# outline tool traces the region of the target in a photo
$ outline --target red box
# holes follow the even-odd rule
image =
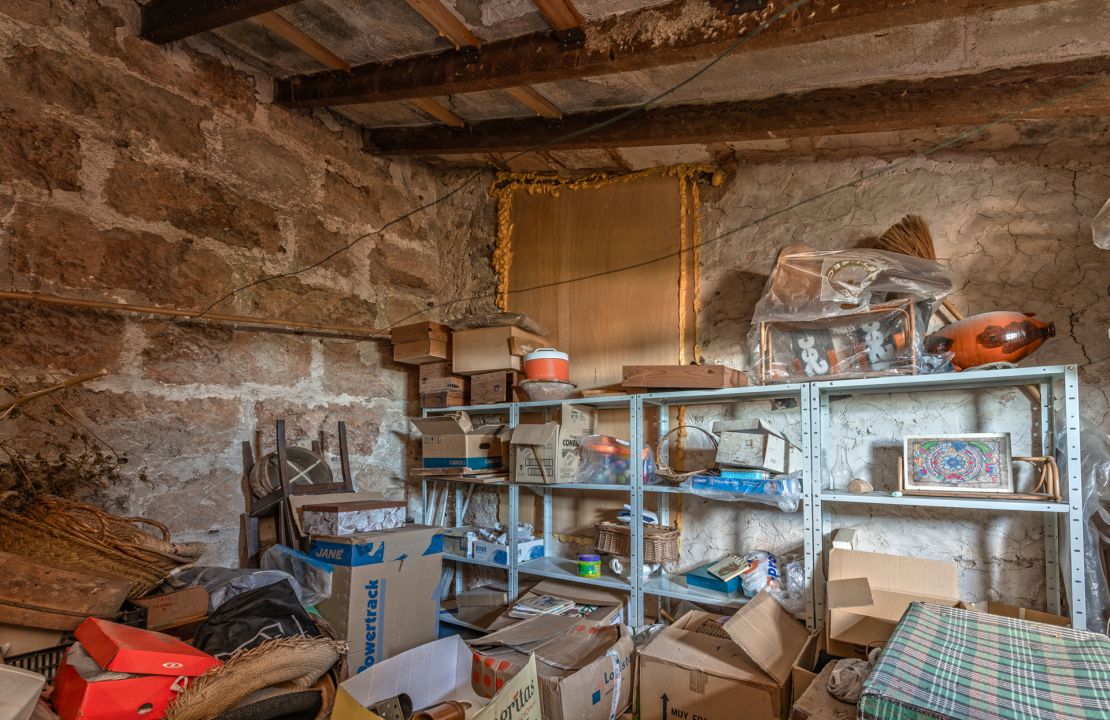
[[[167,635],[126,626],[89,617],[73,632],[87,656],[83,658],[76,645],[67,652],[57,674],[52,701],[62,720],[118,720],[125,718],[156,720],[163,717],[166,708],[191,679],[221,664],[219,660]],[[131,674],[127,678],[96,680],[105,671]]]

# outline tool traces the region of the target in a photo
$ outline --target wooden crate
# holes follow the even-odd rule
[[[393,360],[399,363],[421,365],[432,363],[438,364],[450,359],[451,339],[451,330],[447,325],[431,322],[424,322],[395,328],[391,332],[391,340],[393,344]]]
[[[497,371],[493,372],[478,374],[470,376],[470,403],[474,405],[513,402],[513,391],[523,377],[521,373],[513,371]]]
[[[651,365],[647,366],[623,366],[622,385],[627,388],[715,389],[746,386],[747,382],[746,376],[743,372],[720,365]]]

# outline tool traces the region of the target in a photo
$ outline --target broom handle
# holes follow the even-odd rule
[[[945,310],[953,317],[955,321],[962,321],[965,317],[954,305],[949,299],[945,299],[942,304]]]

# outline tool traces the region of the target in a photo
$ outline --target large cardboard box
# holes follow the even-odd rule
[[[507,565],[509,561],[509,545],[477,539],[470,546],[471,557],[477,560]],[[517,557],[517,562],[521,563],[538,559],[544,556],[544,543],[542,539],[535,539],[527,541],[518,542],[516,547]]]
[[[581,460],[578,443],[580,437],[594,433],[596,425],[596,409],[583,406],[563,404],[560,423],[551,422],[543,424],[520,424],[513,430],[510,442],[510,455],[512,467],[512,481],[519,482],[552,484],[573,482]]]
[[[798,662],[811,635],[771,596],[763,591],[732,616],[726,618],[710,613],[691,611],[662,631],[639,653],[640,720],[670,720],[674,718],[699,718],[703,720],[771,720],[784,718],[790,707],[789,686],[792,666]]]
[[[918,600],[952,607],[959,602],[957,570],[955,563],[943,561],[850,550],[833,549],[830,553],[827,608],[828,650],[833,656],[865,658],[868,644],[887,640],[911,603]]]
[[[478,671],[471,651],[458,636],[451,636],[412,649],[355,675],[339,686],[331,720],[382,720],[380,716],[367,708],[403,693],[409,696],[414,709],[424,709],[449,700],[470,703],[466,720],[542,720],[540,696],[535,660],[531,660],[499,688],[492,698],[483,698],[473,688],[472,675]]]
[[[534,656],[540,685],[544,720],[611,720],[630,705],[634,685],[633,645],[628,627],[621,625],[610,625],[561,616],[541,615],[472,641],[470,645],[480,654],[479,686],[495,688],[522,669]]]
[[[453,335],[452,365],[454,374],[465,375],[472,375],[497,371],[522,370],[522,355],[549,344],[546,339],[518,328],[505,326],[455,331]]]
[[[313,538],[309,555],[332,566],[332,595],[317,605],[319,612],[349,644],[348,665],[355,673],[437,637],[439,599],[438,590],[442,565],[442,539],[436,527],[411,525],[402,528],[358,535]]]
[[[432,469],[455,468],[466,468],[472,470],[484,470],[500,468],[504,466],[502,425],[484,425],[475,427],[466,412],[458,412],[450,415],[411,419],[422,435],[421,445],[424,468]]]

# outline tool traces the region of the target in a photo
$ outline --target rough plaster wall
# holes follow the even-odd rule
[[[296,114],[266,104],[270,82],[237,61],[198,42],[158,47],[137,38],[138,5],[121,0],[34,3],[0,1],[0,215],[0,287],[184,308],[202,307],[228,289],[266,274],[299,268],[422,201],[443,195],[460,176],[434,174],[419,163],[372,158],[360,152],[357,131],[328,113]],[[152,483],[124,483],[98,498],[117,510],[164,520],[179,538],[212,542],[209,562],[235,564],[239,514],[243,509],[239,443],[261,428],[271,449],[274,419],[287,418],[291,442],[302,445],[343,418],[348,424],[357,485],[399,498],[404,493],[403,464],[411,452],[405,416],[415,410],[413,369],[391,363],[388,344],[182,324],[119,314],[50,309],[5,301],[0,307],[0,379],[28,390],[53,379],[104,366],[111,375],[58,398],[116,449],[131,455],[130,474],[145,465]],[[246,292],[219,307],[224,312],[380,327],[448,298],[469,297],[491,290],[489,257],[494,215],[483,178],[433,211],[413,217],[305,274]],[[38,438],[24,434],[19,441],[32,451]],[[467,302],[437,312],[465,312]]]
[[[953,153],[931,159],[912,159],[889,174],[824,197],[781,216],[762,222],[703,248],[703,350],[708,361],[748,367],[747,338],[752,312],[779,247],[801,241],[820,249],[844,248],[881,232],[910,211],[928,219],[943,263],[950,269],[957,288],[952,299],[967,314],[1003,309],[1033,312],[1056,323],[1058,335],[1027,361],[1038,364],[1078,363],[1084,415],[1110,432],[1110,254],[1092,245],[1089,221],[1110,195],[1110,151],[1104,144],[1056,151],[1053,146],[987,153]],[[860,548],[958,561],[962,592],[967,599],[1001,599],[1041,608],[1045,603],[1043,528],[1040,516],[861,508],[854,512],[834,511],[833,527],[861,527]],[[881,489],[894,490],[900,437],[908,433],[979,431],[1012,432],[1015,455],[1035,450],[1033,409],[1021,391],[1000,390],[977,393],[874,397],[832,404],[832,428],[837,441],[846,443],[853,468]],[[728,185],[705,205],[703,235],[706,239],[876,170],[893,161],[866,156],[839,160],[794,159],[764,164],[741,163]],[[782,551],[802,545],[801,516],[687,499],[684,511],[684,561],[691,563],[737,549],[763,548]],[[753,404],[745,416],[787,423],[795,411],[774,411]],[[698,410],[689,419],[708,428],[715,414]]]

